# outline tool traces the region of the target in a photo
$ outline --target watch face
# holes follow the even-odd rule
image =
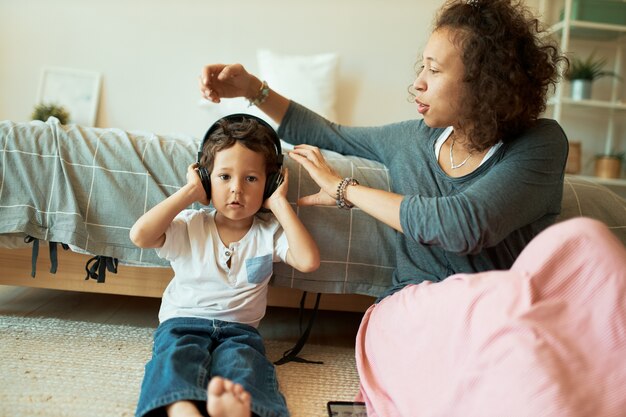
[[[327,403],[328,413],[328,417],[367,417],[365,403],[361,402],[332,401]]]

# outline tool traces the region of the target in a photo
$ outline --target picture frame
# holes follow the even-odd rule
[[[78,69],[55,67],[44,67],[42,71],[37,99],[38,103],[62,105],[69,113],[70,123],[88,127],[95,126],[100,95],[101,81],[101,76],[99,72]]]

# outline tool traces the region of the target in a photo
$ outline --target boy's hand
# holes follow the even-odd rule
[[[190,189],[192,193],[194,200],[204,205],[209,205],[210,201],[210,196],[207,196],[201,181],[198,171],[198,163],[194,163],[189,165],[186,173],[187,185]]]
[[[288,180],[288,170],[285,166],[282,171],[283,177],[283,181],[269,198],[266,199],[263,204],[263,207],[272,211],[278,208],[278,204],[281,202],[287,202]]]

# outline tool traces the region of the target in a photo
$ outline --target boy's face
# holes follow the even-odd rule
[[[263,202],[263,194],[266,180],[265,165],[265,160],[262,154],[253,151],[236,142],[232,147],[216,152],[213,169],[210,176],[211,180],[211,201],[218,212],[230,220],[247,220],[257,213]]]

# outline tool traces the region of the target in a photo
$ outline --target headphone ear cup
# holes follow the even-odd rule
[[[271,196],[276,190],[284,180],[284,176],[283,176],[281,171],[278,171],[269,175],[266,180],[265,188],[263,198],[264,201]]]
[[[197,171],[206,194],[208,200],[212,199],[211,198],[211,188],[210,175],[207,169],[203,167],[199,167]]]

